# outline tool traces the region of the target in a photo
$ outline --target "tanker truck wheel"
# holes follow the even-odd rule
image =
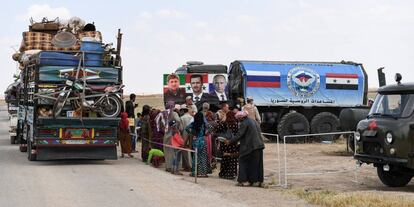
[[[392,168],[391,166],[390,171],[384,171],[382,165],[381,165],[377,167],[377,174],[382,183],[389,187],[403,187],[407,185],[411,180],[412,179],[412,175],[403,173],[396,170],[392,170]]]
[[[279,137],[281,142],[283,142],[283,137],[287,135],[294,135],[309,134],[309,123],[305,116],[300,113],[293,111],[284,115],[278,125],[278,131]],[[286,141],[287,143],[298,142],[305,139],[306,138],[287,138]]]
[[[326,133],[338,131],[340,124],[339,120],[337,116],[329,112],[321,112],[312,118],[310,126],[311,126],[311,133],[313,134],[322,133]],[[324,141],[333,141],[335,137],[336,138],[340,136],[338,135],[326,135],[322,136],[318,136],[315,138],[321,139]]]

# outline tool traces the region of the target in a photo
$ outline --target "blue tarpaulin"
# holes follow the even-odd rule
[[[244,93],[245,97],[252,97],[256,105],[261,106],[292,106],[296,105],[305,106],[318,106],[349,107],[360,106],[364,104],[364,95],[366,92],[366,76],[362,64],[328,63],[298,62],[277,62],[243,61],[237,61],[232,64],[239,64],[237,68],[232,66],[230,70],[236,69],[241,70]]]

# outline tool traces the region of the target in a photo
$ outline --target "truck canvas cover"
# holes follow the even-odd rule
[[[367,76],[361,64],[351,63],[328,63],[306,62],[289,62],[243,61],[236,61],[231,64],[229,82],[232,94],[240,94],[233,91],[236,90],[241,90],[245,97],[252,97],[256,105],[262,106],[314,106],[351,107],[365,105],[367,89]]]

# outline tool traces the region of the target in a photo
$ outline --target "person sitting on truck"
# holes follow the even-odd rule
[[[121,149],[121,157],[124,158],[124,154],[128,154],[128,156],[132,158],[134,156],[130,153],[132,152],[131,142],[131,138],[129,128],[128,114],[126,112],[122,112],[121,115],[121,120],[119,125],[118,140],[120,141]]]
[[[248,97],[247,99],[247,103],[244,107],[243,105],[242,111],[246,111],[248,115],[249,118],[256,121],[260,124],[261,122],[261,118],[259,112],[257,108],[253,103],[253,99],[252,97]]]

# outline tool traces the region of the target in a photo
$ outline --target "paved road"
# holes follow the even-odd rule
[[[150,167],[135,159],[122,159],[114,161],[44,161],[28,162],[25,153],[18,152],[18,145],[9,145],[7,112],[4,106],[0,106],[0,206],[14,206],[54,207],[89,206],[109,207],[120,206],[124,207],[131,206],[171,206],[244,206],[244,204],[226,200],[220,193],[208,190],[199,185],[183,180],[179,177],[168,174]]]

